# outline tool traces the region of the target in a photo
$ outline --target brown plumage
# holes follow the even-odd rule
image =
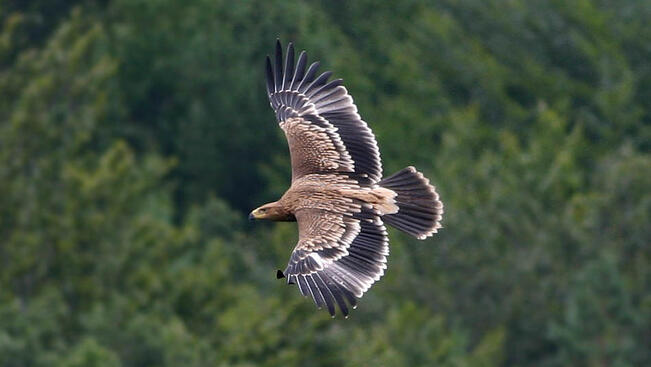
[[[326,307],[334,318],[336,304],[346,317],[349,312],[348,306],[355,308],[357,301],[384,273],[389,252],[385,222],[419,239],[429,237],[439,229],[444,207],[435,189],[423,175],[412,167],[408,167],[383,180],[379,150],[373,133],[359,115],[351,97],[339,78],[328,82],[331,72],[326,72],[317,77],[318,61],[307,67],[305,52],[301,52],[294,68],[294,49],[290,42],[284,66],[281,44],[277,41],[274,67],[267,56],[267,92],[278,121],[286,136],[290,151],[292,171],[292,185],[278,201],[261,206],[250,213],[250,218],[298,222],[299,238],[284,272],[278,272],[279,277],[286,277],[289,284],[297,284],[303,296],[310,296],[319,307]]]

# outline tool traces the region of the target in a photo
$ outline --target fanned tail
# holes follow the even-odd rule
[[[443,209],[443,204],[440,200],[438,194],[427,178],[413,167],[409,166],[379,182],[379,186],[392,190],[397,194],[394,200],[399,209],[397,213],[384,215],[382,218],[384,222],[421,240],[426,238],[437,232],[442,227],[440,223],[442,219]]]

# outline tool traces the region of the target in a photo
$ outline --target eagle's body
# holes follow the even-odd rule
[[[360,187],[357,182],[340,175],[324,174],[312,174],[297,179],[280,199],[274,203],[278,208],[278,220],[294,217],[297,211],[305,209],[319,209],[337,212],[342,214],[359,211],[361,203],[369,203],[382,214],[391,214],[397,212],[398,208],[394,202],[395,192],[379,187],[375,189]]]
[[[288,47],[286,64],[282,63],[282,51],[279,41],[276,48],[275,69],[267,57],[267,92],[278,121],[286,136],[290,150],[292,169],[292,185],[279,200],[262,206],[251,213],[250,218],[298,222],[299,240],[282,275],[288,278],[288,283],[297,285],[304,296],[311,296],[318,307],[326,307],[334,317],[336,303],[344,315],[348,315],[348,305],[355,307],[356,301],[369,287],[383,275],[389,250],[385,222],[420,239],[430,236],[439,229],[443,207],[434,188],[424,176],[412,167],[408,167],[383,180],[379,150],[373,133],[361,119],[351,98],[339,80],[328,81],[330,71],[316,77],[317,62],[306,68],[306,54],[302,52],[294,69],[294,52],[292,44]]]

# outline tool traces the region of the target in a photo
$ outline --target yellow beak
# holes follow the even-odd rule
[[[259,213],[258,209],[255,209],[249,214],[248,219],[251,221],[255,220],[259,218]]]

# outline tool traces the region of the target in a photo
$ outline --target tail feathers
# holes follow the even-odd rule
[[[384,215],[383,218],[384,222],[421,240],[426,238],[437,232],[442,227],[440,223],[442,219],[443,209],[443,203],[439,200],[439,196],[435,189],[424,176],[413,167],[409,166],[398,172],[378,182],[380,186],[392,190],[397,194],[394,199],[399,209],[397,213]]]

